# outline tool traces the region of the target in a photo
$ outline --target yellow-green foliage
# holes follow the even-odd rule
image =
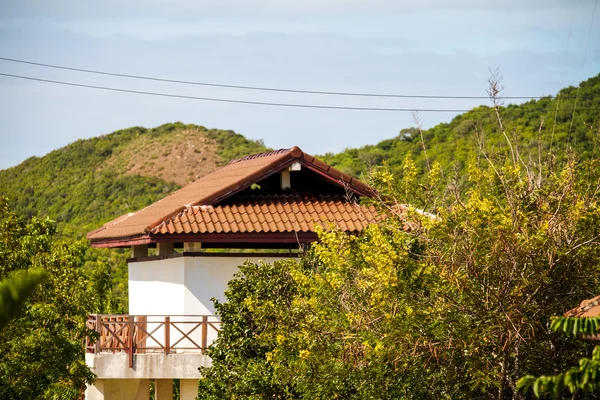
[[[229,302],[217,307],[224,320],[223,334],[210,354],[216,356],[200,385],[199,398],[248,398],[374,399],[385,398],[437,398],[456,399],[520,397],[516,383],[522,375],[547,375],[564,370],[591,351],[591,346],[577,339],[559,338],[548,330],[551,316],[577,305],[580,300],[596,293],[600,287],[600,166],[597,159],[578,163],[572,157],[553,165],[489,158],[485,152],[470,165],[470,182],[463,184],[451,177],[441,178],[436,165],[422,177],[410,157],[405,158],[403,179],[397,180],[384,166],[371,172],[372,181],[381,189],[377,203],[387,219],[366,229],[359,235],[348,235],[332,228],[319,230],[319,240],[299,262],[244,266],[227,293]],[[588,372],[582,379],[597,379],[590,361],[583,361]]]

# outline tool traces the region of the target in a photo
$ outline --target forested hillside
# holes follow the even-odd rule
[[[89,139],[79,140],[42,157],[32,157],[15,167],[0,171],[0,195],[7,197],[16,212],[26,218],[47,216],[57,221],[59,234],[69,238],[80,238],[102,223],[128,212],[135,211],[150,204],[176,189],[212,171],[232,158],[265,150],[261,142],[251,141],[232,131],[208,129],[201,126],[172,123],[150,129],[134,127]]]
[[[470,157],[477,154],[479,139],[499,151],[507,151],[508,147],[497,123],[494,107],[481,106],[456,117],[449,123],[443,123],[422,131],[422,143],[419,129],[415,127],[402,129],[396,137],[376,144],[348,150],[335,154],[329,153],[320,157],[326,162],[356,177],[367,171],[369,166],[381,164],[385,160],[394,172],[400,175],[402,162],[405,155],[410,152],[420,168],[424,170],[426,159],[438,161],[444,171],[449,172],[456,167],[459,173],[464,171]],[[566,150],[572,148],[581,157],[585,159],[592,157],[600,140],[600,74],[583,82],[577,87],[570,87],[563,89],[554,97],[548,97],[530,101],[520,105],[510,105],[500,108],[506,131],[513,143],[519,147],[525,156],[538,157],[537,139],[540,134],[543,144],[540,152],[546,156],[551,153],[559,157],[564,156]],[[423,119],[427,119],[427,114],[418,116]]]
[[[79,140],[42,157],[32,157],[15,167],[0,171],[0,195],[6,196],[17,213],[27,218],[34,216],[48,216],[57,221],[59,233],[70,238],[79,238],[102,223],[124,213],[144,207],[183,185],[205,175],[233,158],[265,150],[263,142],[249,140],[233,132],[173,122],[151,129],[133,127],[90,139]],[[400,175],[402,159],[410,152],[419,168],[424,171],[426,159],[438,161],[446,172],[455,168],[463,172],[470,156],[476,155],[480,140],[498,151],[508,151],[507,146],[492,107],[481,106],[456,117],[449,123],[442,123],[421,132],[415,127],[402,129],[397,137],[376,144],[320,156],[328,163],[354,176],[359,176],[371,166],[387,162],[393,171]],[[600,74],[574,87],[564,88],[558,95],[500,108],[507,134],[527,157],[537,157],[537,138],[540,134],[543,143],[542,154],[552,153],[560,157],[571,147],[583,158],[592,157],[600,140]]]
[[[13,210],[24,218],[49,217],[57,222],[58,236],[65,239],[81,239],[89,231],[118,216],[145,207],[176,189],[210,172],[231,159],[266,150],[262,141],[251,141],[232,131],[213,129],[177,122],[150,129],[134,127],[89,139],[79,140],[42,157],[32,157],[15,167],[0,171],[0,196],[7,197]],[[482,106],[456,117],[449,123],[443,123],[422,132],[416,127],[402,129],[397,137],[372,145],[321,156],[323,160],[354,176],[360,176],[372,166],[386,162],[398,176],[402,175],[402,161],[407,153],[411,153],[419,169],[424,172],[427,161],[437,160],[445,173],[463,173],[470,158],[477,156],[479,143],[485,142],[487,148],[497,152],[508,152],[506,141],[498,125],[494,108]],[[594,156],[600,137],[600,74],[574,87],[562,89],[557,97],[548,97],[518,105],[499,107],[507,134],[524,157],[538,157],[538,149],[546,158],[550,153],[561,159],[569,148],[575,149],[579,157],[586,159]],[[117,296],[126,304],[126,252],[89,249],[85,256],[90,268],[100,259],[112,267]],[[537,147],[538,134],[541,138],[542,148]]]

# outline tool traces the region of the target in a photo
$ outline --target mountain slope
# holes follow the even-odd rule
[[[47,216],[57,221],[59,233],[64,239],[77,239],[114,217],[145,207],[183,185],[208,173],[231,159],[267,150],[261,141],[251,141],[234,132],[183,124],[178,122],[151,129],[134,127],[86,140],[79,140],[42,157],[32,157],[15,167],[0,171],[0,196],[6,196],[17,213],[25,218]],[[600,139],[600,74],[580,84],[559,91],[560,99],[546,98],[501,108],[505,131],[525,157],[537,157],[537,138],[540,134],[543,155],[550,153],[562,158],[568,148],[574,148],[582,159],[596,156]],[[452,119],[451,123],[443,123],[422,132],[428,161],[438,160],[446,173],[456,169],[463,177],[468,160],[478,154],[478,140],[483,140],[493,152],[508,152],[504,134],[500,131],[493,108],[479,107]],[[319,157],[326,162],[354,176],[365,173],[371,165],[380,165],[385,159],[393,171],[400,175],[403,157],[409,152],[424,171],[426,160],[420,133],[415,127],[401,130],[398,136],[379,143]],[[100,262],[110,264],[114,275],[114,295],[127,307],[126,251],[89,248],[85,257],[86,269],[91,270]]]
[[[89,139],[77,141],[41,157],[32,157],[15,167],[0,171],[0,195],[6,196],[17,213],[27,218],[34,216],[48,216],[58,222],[59,231],[64,237],[79,238],[102,223],[124,213],[137,210],[163,197],[175,189],[212,171],[230,159],[251,153],[265,150],[263,143],[247,140],[242,136],[231,131],[208,129],[201,126],[172,123],[150,129],[135,127]]]
[[[513,144],[519,148],[524,157],[537,157],[537,138],[539,132],[542,144],[541,153],[545,155],[552,153],[561,158],[567,149],[572,148],[584,159],[598,155],[597,147],[600,137],[600,74],[583,82],[579,86],[562,89],[556,98],[548,97],[518,105],[510,105],[500,109],[506,131]],[[449,123],[443,123],[422,131],[428,161],[437,160],[446,172],[450,172],[454,167],[463,174],[470,158],[477,154],[480,139],[484,141],[489,149],[497,152],[508,151],[508,147],[498,124],[493,108],[482,106],[457,116]],[[410,152],[423,172],[426,166],[425,154],[419,131],[415,127],[401,130],[397,137],[355,149],[348,149],[336,154],[330,153],[320,157],[326,162],[351,175],[358,176],[368,170],[370,165],[380,165],[384,159],[397,174],[401,174],[402,159]]]

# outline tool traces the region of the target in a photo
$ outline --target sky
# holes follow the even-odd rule
[[[300,1],[264,0],[123,0],[86,1],[0,0],[0,57],[79,68],[179,80],[320,91],[422,95],[485,96],[490,70],[499,70],[506,95],[523,96],[554,95],[560,88],[573,85],[600,73],[600,7],[597,0],[456,0],[452,1],[430,0],[304,0]],[[263,139],[266,145],[275,149],[297,145],[309,153],[321,154],[369,144],[397,136],[401,129],[416,125],[412,112],[329,110],[234,104],[103,91],[0,76],[0,169],[11,167],[34,155],[41,156],[78,139],[92,137],[133,126],[154,127],[164,123],[179,121],[222,129],[231,129],[251,139]],[[0,73],[108,87],[191,96],[265,102],[382,108],[433,109],[468,109],[480,104],[490,104],[488,99],[430,99],[333,96],[254,91],[128,79],[46,68],[0,60]],[[421,111],[418,116],[424,128],[450,121],[457,113]]]

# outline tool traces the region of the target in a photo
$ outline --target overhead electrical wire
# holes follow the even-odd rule
[[[448,95],[422,95],[400,94],[372,93],[348,92],[310,90],[282,88],[228,84],[160,78],[156,77],[121,73],[80,68],[62,65],[37,62],[0,56],[0,60],[11,62],[64,70],[116,77],[170,83],[225,88],[247,90],[277,92],[320,95],[356,97],[402,98],[431,99],[489,99],[489,96],[470,96]],[[501,96],[502,99],[541,99],[553,96]]]
[[[70,82],[46,79],[20,75],[0,73],[0,76],[64,85],[101,90],[145,95],[196,100],[230,103],[271,106],[322,109],[353,110],[356,111],[378,111],[401,112],[465,112],[470,110],[462,109],[427,109],[405,108],[388,108],[366,107],[337,106],[329,105],[305,104],[270,102],[257,101],[223,98],[192,96],[167,93],[144,91],[102,86],[92,85]]]
[[[369,107],[336,106],[328,105],[269,102],[231,99],[225,98],[205,97],[146,91],[135,90],[111,87],[85,84],[47,79],[13,74],[0,73],[0,76],[64,85],[78,87],[101,90],[155,96],[219,102],[271,106],[322,109],[353,110],[358,111],[378,111],[401,112],[466,112],[470,111],[475,112],[486,112],[492,110],[455,109],[417,108],[391,108]],[[596,110],[594,109],[584,109],[577,110]]]
[[[217,102],[281,107],[298,108],[323,109],[362,111],[401,112],[450,112],[454,113],[465,112],[486,112],[493,111],[493,109],[448,109],[426,108],[397,108],[363,107],[342,106],[311,104],[287,103],[256,101],[222,98],[193,96],[187,95],[136,90],[85,84],[47,79],[28,76],[4,73],[0,72],[0,76],[33,81],[49,83],[69,86],[116,92],[163,97]],[[584,108],[579,109],[580,110],[589,110],[600,111],[600,109]]]

